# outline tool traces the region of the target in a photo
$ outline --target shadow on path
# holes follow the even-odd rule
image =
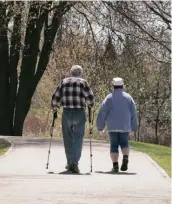
[[[116,172],[106,171],[108,172],[100,171],[95,171],[95,173],[105,174],[109,174],[120,175],[136,175],[137,173],[123,172]]]
[[[48,172],[48,174],[54,174],[67,175],[91,175],[91,173],[90,172],[86,173],[73,173],[69,171],[64,171],[57,173],[59,172],[55,172],[51,171],[53,172]]]

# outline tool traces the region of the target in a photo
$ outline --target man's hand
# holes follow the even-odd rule
[[[99,131],[100,135],[106,137],[105,132],[105,130],[101,130],[103,131]]]
[[[93,132],[93,127],[91,125],[89,128],[89,134],[92,134]]]
[[[54,119],[58,118],[57,117],[57,112],[56,110],[53,114]]]

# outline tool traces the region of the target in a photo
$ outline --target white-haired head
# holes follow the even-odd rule
[[[78,77],[82,76],[83,72],[83,70],[81,66],[79,65],[74,65],[72,66],[70,71],[72,76],[77,77]]]

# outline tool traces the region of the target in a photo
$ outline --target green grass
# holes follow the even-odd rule
[[[0,156],[4,154],[6,154],[4,153],[8,150],[11,145],[9,142],[4,139],[0,139]]]
[[[143,152],[147,154],[161,166],[168,174],[171,178],[171,148],[169,147],[164,146],[160,145],[152,144],[148,143],[144,143],[140,142],[130,141],[130,146],[132,150]]]

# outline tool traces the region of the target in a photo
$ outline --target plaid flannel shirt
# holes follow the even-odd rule
[[[92,91],[87,81],[84,79],[76,77],[71,77],[63,79],[62,83],[58,86],[55,92],[52,97],[52,101],[51,103],[53,111],[56,111],[60,106],[60,105],[64,107],[62,108],[85,108],[86,106],[86,104],[91,107],[94,105],[94,96]]]

